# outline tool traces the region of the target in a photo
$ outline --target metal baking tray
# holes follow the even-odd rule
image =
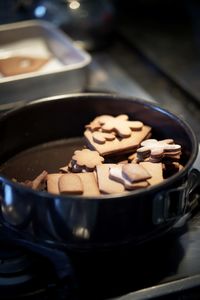
[[[18,104],[23,102],[54,95],[60,95],[65,93],[78,92],[83,91],[87,82],[88,66],[91,61],[91,57],[88,53],[74,45],[73,41],[63,32],[58,28],[46,21],[30,20],[0,26],[0,58],[16,56],[35,56],[49,59],[48,63],[43,67],[37,71],[29,73],[25,73],[20,75],[4,76],[0,73],[0,110],[6,110],[14,107]]]

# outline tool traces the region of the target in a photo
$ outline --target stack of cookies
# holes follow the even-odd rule
[[[167,170],[171,171],[170,175],[180,170],[181,166],[179,162],[181,155],[181,145],[176,145],[173,139],[156,140],[151,138],[152,132],[151,128],[140,121],[129,120],[127,115],[122,114],[115,117],[110,115],[102,115],[97,117],[90,123],[86,125],[84,134],[86,145],[83,149],[77,149],[72,156],[71,160],[64,166],[59,169],[58,173],[49,174],[43,175],[42,181],[46,181],[46,190],[51,193],[56,194],[69,195],[98,196],[102,194],[117,194],[121,193],[149,187],[162,182],[166,178]]]

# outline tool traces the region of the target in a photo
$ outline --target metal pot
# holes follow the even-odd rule
[[[188,211],[190,204],[190,193],[200,182],[199,172],[191,169],[198,153],[198,143],[192,130],[183,120],[154,104],[138,99],[121,97],[117,95],[99,94],[77,94],[52,97],[31,102],[21,107],[4,114],[0,120],[0,129],[1,133],[0,140],[1,147],[0,152],[1,175],[0,179],[1,185],[0,191],[1,199],[0,213],[2,226],[14,232],[23,238],[55,247],[64,247],[70,249],[80,250],[101,249],[110,248],[131,243],[136,245],[163,234],[172,229]],[[152,187],[118,195],[108,195],[90,198],[75,196],[57,196],[44,192],[40,192],[32,190],[12,181],[13,177],[23,180],[32,178],[44,169],[50,172],[54,172],[63,164],[69,161],[74,150],[83,145],[82,138],[85,124],[91,121],[96,115],[107,114],[117,115],[122,113],[128,114],[130,118],[140,120],[153,127],[153,137],[160,139],[173,138],[177,143],[182,145],[183,151],[182,159],[183,169],[159,184]]]

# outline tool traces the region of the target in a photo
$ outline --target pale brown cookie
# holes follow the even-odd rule
[[[131,134],[134,129],[134,131],[141,130],[143,126],[143,123],[139,121],[129,121],[127,115],[119,115],[115,117],[114,117],[110,115],[103,115],[96,118],[98,119],[96,119],[101,125],[102,132],[103,131],[108,132],[112,132],[112,131],[116,132],[118,136],[123,138],[126,137],[130,137]]]
[[[69,194],[78,195],[83,194],[84,189],[83,186],[82,182],[80,178],[77,174],[73,174],[71,173],[69,174],[65,174],[60,177],[59,177],[58,181],[58,185],[59,193],[62,194]]]
[[[129,180],[131,182],[145,181],[147,179],[151,178],[151,176],[148,171],[141,166],[142,165],[130,163],[128,164],[126,164],[122,165],[122,172],[123,176]]]
[[[47,181],[47,190],[49,193],[67,195],[80,195],[89,197],[92,196],[96,196],[100,195],[100,192],[97,184],[97,180],[95,175],[93,171],[89,173],[68,173],[64,174],[58,173],[52,174],[48,174]]]
[[[141,143],[141,147],[137,149],[137,157],[139,161],[145,160],[147,158],[151,158],[152,163],[153,162],[157,162],[161,161],[163,157],[176,157],[181,154],[181,146],[177,144],[174,144],[174,143],[173,139],[168,139],[157,141],[159,140],[153,139],[147,139]]]
[[[45,170],[41,172],[32,182],[32,188],[36,190],[38,189],[43,185],[47,178],[48,172],[47,174],[47,170],[46,172]]]
[[[75,167],[78,169],[78,172],[81,172],[82,167],[84,171],[88,170],[89,171],[93,171],[97,165],[102,164],[102,163],[104,160],[104,159],[97,151],[93,151],[89,149],[84,149],[82,150],[77,150],[75,151],[71,161],[72,170],[72,172]]]
[[[132,131],[130,137],[124,138],[119,138],[115,137],[115,139],[111,141],[105,140],[107,141],[103,144],[96,143],[93,138],[93,132],[91,132],[88,128],[84,133],[84,135],[88,144],[89,148],[93,149],[97,151],[102,155],[118,154],[126,152],[129,152],[133,150],[136,150],[139,145],[145,138],[149,133],[151,131],[151,127],[143,125],[142,129],[139,131]]]
[[[134,182],[130,184],[130,183],[125,182],[125,188],[128,190],[135,190],[143,188],[147,188],[149,185],[150,184],[146,181],[141,181],[139,182]]]
[[[147,179],[148,183],[151,185],[159,184],[160,183],[164,180],[163,175],[163,168],[162,163],[143,162],[142,162],[140,162],[139,165],[140,165],[147,170],[147,171],[151,176],[151,178]]]
[[[86,173],[81,173],[77,174],[81,180],[83,187],[83,196],[96,196],[100,195],[100,192],[97,184],[97,180],[95,175],[94,172],[88,172]]]
[[[106,194],[115,194],[124,192],[125,188],[124,189],[124,185],[109,178],[109,168],[114,165],[112,164],[101,164],[96,167],[97,173],[97,179],[100,192]]]
[[[48,175],[47,170],[46,172],[45,170],[41,172],[35,179],[31,180],[26,180],[23,182],[19,182],[23,185],[27,187],[31,188],[35,190],[43,190],[45,185],[46,185],[47,175]]]
[[[48,174],[47,177],[47,191],[50,193],[55,194],[59,194],[58,181],[61,176],[63,176],[63,174],[59,173],[55,173],[51,174]]]
[[[109,178],[115,180],[113,181],[119,182],[123,184],[125,189],[129,190],[133,190],[141,188],[144,188],[148,186],[149,185],[147,181],[141,177],[140,180],[141,181],[134,182],[128,178],[128,177],[124,175],[122,171],[123,165],[114,165],[109,168]]]
[[[99,120],[95,120],[89,123],[90,124],[85,125],[85,128],[90,129],[92,131],[96,131],[101,128],[101,126],[99,122],[97,121]]]
[[[27,56],[15,56],[7,58],[3,59],[0,59],[0,71],[3,75],[4,76],[10,76],[17,75],[25,73],[33,72],[38,70],[44,65],[48,62],[49,59],[40,58],[36,58]]]
[[[101,144],[107,143],[105,142],[107,141],[113,141],[115,139],[115,135],[111,133],[101,132],[99,131],[95,131],[93,134],[93,138],[94,142]]]

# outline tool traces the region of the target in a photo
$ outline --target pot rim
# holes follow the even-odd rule
[[[144,196],[152,192],[160,191],[166,188],[177,179],[180,179],[188,173],[192,166],[197,156],[198,152],[198,143],[197,138],[193,130],[189,124],[179,116],[178,117],[173,113],[166,109],[161,107],[160,105],[155,102],[136,97],[124,96],[122,94],[112,93],[74,93],[70,94],[66,94],[47,97],[42,98],[34,100],[21,104],[10,110],[4,113],[0,118],[0,122],[7,118],[11,115],[16,113],[24,108],[41,103],[52,101],[57,101],[66,99],[66,101],[75,98],[81,99],[92,98],[108,98],[119,101],[122,100],[134,102],[144,105],[167,115],[168,115],[181,125],[185,130],[190,138],[193,148],[191,155],[188,161],[182,170],[171,176],[160,183],[146,188],[142,188],[134,191],[129,191],[118,194],[94,196],[80,196],[72,195],[66,196],[60,195],[56,195],[43,191],[36,191],[32,189],[14,182],[6,177],[0,175],[0,182],[8,184],[16,188],[21,187],[25,191],[29,192],[44,198],[48,198],[53,199],[53,198],[68,199],[68,198],[81,201],[92,200],[101,201],[104,199],[110,200],[114,199],[118,199],[123,197],[127,198],[137,196]]]

